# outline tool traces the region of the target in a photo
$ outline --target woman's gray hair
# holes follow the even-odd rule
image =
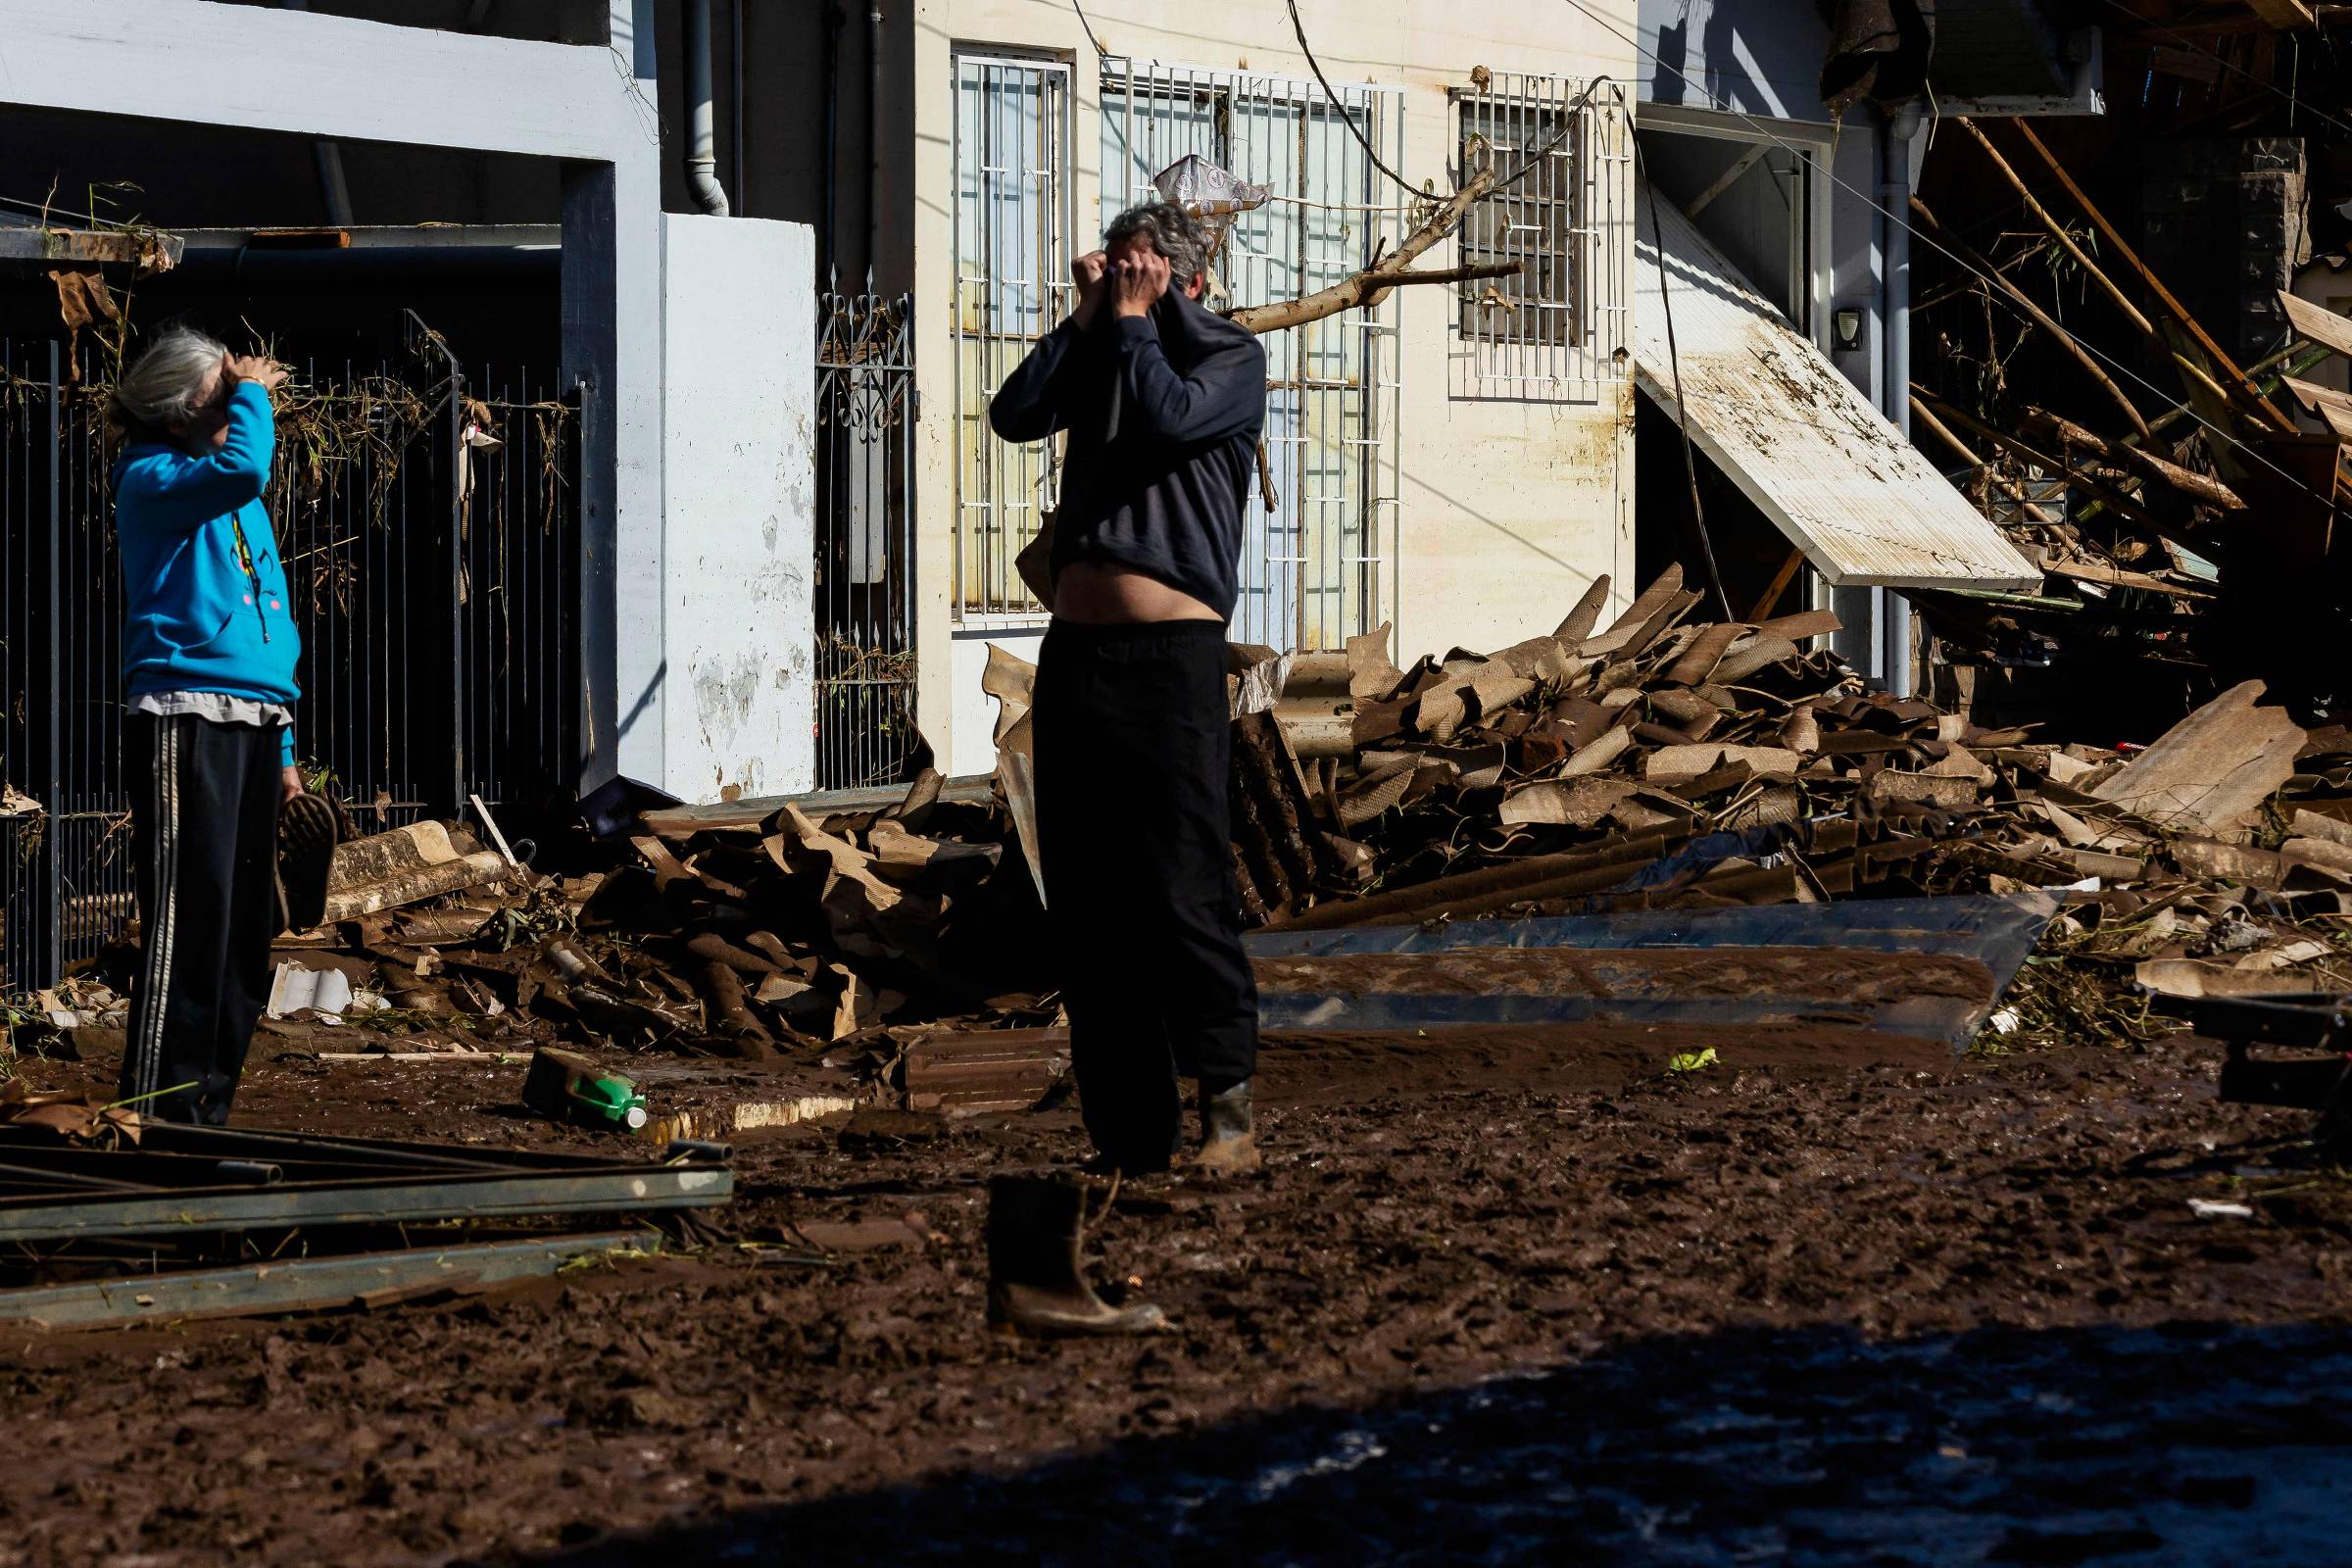
[[[214,372],[219,371],[227,351],[220,342],[190,327],[168,327],[120,376],[113,395],[116,416],[132,429],[161,433],[191,423],[201,409]]]
[[[1179,207],[1161,200],[1140,204],[1118,215],[1105,229],[1105,248],[1141,236],[1170,264],[1172,275],[1180,286],[1207,270],[1210,247],[1206,232],[1199,220]]]

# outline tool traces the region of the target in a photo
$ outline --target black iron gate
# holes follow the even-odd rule
[[[537,805],[566,793],[579,774],[582,690],[576,640],[579,570],[575,411],[525,367],[464,368],[439,338],[412,319],[410,356],[371,363],[282,353],[296,373],[280,396],[270,506],[304,644],[295,744],[310,782],[349,802],[364,832],[463,808],[466,796]],[[122,582],[114,542],[103,388],[92,365],[74,377],[64,344],[0,342],[0,996],[36,989],[122,932],[132,916],[127,790],[120,760]]]
[[[848,789],[906,779],[919,744],[913,713],[912,436],[915,407],[909,299],[827,293],[820,300],[815,404],[817,409],[816,639],[817,786]]]

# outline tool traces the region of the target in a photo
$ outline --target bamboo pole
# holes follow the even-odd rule
[[[2078,243],[2042,205],[1979,125],[1967,117],[1955,117],[1957,123],[1976,140],[1993,166],[2019,195],[2028,211],[2040,221],[2052,238],[2109,294],[2112,300],[2142,334],[2156,339],[2159,335],[2154,324]]]
[[[2144,439],[2150,431],[2146,421],[2133,403],[2074,336],[2037,305],[2023,289],[1993,269],[1957,234],[1945,229],[1922,200],[1915,196],[1910,201],[1911,211],[1928,224],[1940,242],[1964,265],[1995,281],[2016,305],[2048,333],[2109,394],[2128,416],[2135,432]]]
[[[2061,520],[2051,516],[2027,495],[2022,485],[1993,469],[1925,404],[1915,400],[1911,411],[1916,421],[1942,440],[1972,466],[1985,469],[1989,477],[2001,485],[2034,521],[2051,525]]]
[[[2169,290],[2024,121],[2012,118],[2010,123],[2090,220],[2113,250],[2141,279],[2161,306],[2179,321],[2229,379],[2236,383],[2261,417],[2280,429],[2294,429],[2292,420],[2258,392],[2253,382]]]

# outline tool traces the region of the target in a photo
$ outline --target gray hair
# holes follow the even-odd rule
[[[1106,248],[1139,236],[1149,242],[1153,250],[1168,261],[1178,286],[1206,271],[1211,248],[1208,235],[1200,221],[1181,208],[1165,201],[1152,201],[1137,205],[1115,217],[1103,234]]]
[[[199,412],[209,381],[221,365],[227,349],[220,342],[191,327],[177,326],[166,328],[119,378],[113,397],[115,415],[124,425],[135,430],[161,433],[191,422]]]

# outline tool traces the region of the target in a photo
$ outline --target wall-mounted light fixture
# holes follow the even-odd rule
[[[1863,312],[1858,307],[1836,307],[1833,312],[1834,346],[1840,351],[1852,352],[1860,349],[1862,345]]]

